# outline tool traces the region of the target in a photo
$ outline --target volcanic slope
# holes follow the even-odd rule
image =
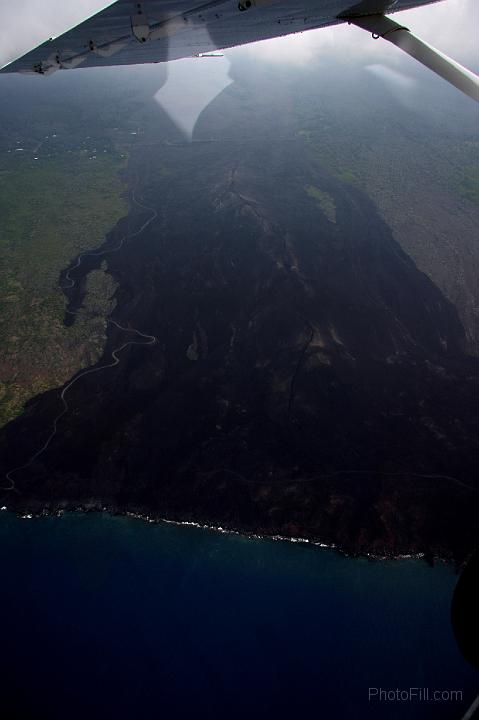
[[[151,218],[151,207],[158,216],[107,262],[118,287],[113,317],[120,327],[110,324],[105,352],[97,367],[111,363],[112,351],[127,341],[124,327],[157,339],[146,347],[126,346],[117,365],[82,377],[67,393],[68,408],[48,446],[28,467],[10,474],[18,492],[2,491],[2,502],[20,510],[106,507],[257,532],[304,537],[340,545],[350,551],[392,554],[418,551],[463,557],[477,534],[479,496],[475,481],[479,459],[477,407],[479,364],[465,353],[465,333],[454,307],[403,251],[367,195],[321,165],[302,140],[290,142],[248,142],[146,143],[130,160],[128,176],[142,207],[133,203],[126,224],[132,233]],[[8,425],[1,437],[4,470],[20,466],[41,448],[62,408],[57,390],[35,398],[22,417]],[[81,304],[83,276],[95,266],[92,258],[71,274],[76,285],[67,291],[71,309]],[[109,237],[112,244],[126,231],[121,223]]]

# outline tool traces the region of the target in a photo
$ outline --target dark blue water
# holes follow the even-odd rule
[[[26,521],[2,512],[0,519],[1,618],[0,657],[2,718],[49,718],[238,718],[459,718],[479,689],[479,676],[463,662],[456,649],[449,623],[449,604],[456,577],[452,569],[441,564],[432,569],[421,561],[374,562],[345,558],[331,551],[283,542],[254,540],[197,529],[97,515],[75,515]],[[388,689],[420,687],[463,691],[463,701],[368,702],[369,687]]]

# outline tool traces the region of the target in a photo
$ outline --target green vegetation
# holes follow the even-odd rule
[[[93,363],[101,356],[105,342],[106,315],[112,310],[112,298],[115,288],[112,278],[106,272],[106,263],[88,275],[86,300],[73,325],[67,328],[62,323],[67,300],[59,285],[59,275],[78,254],[100,246],[105,235],[127,211],[127,200],[122,195],[123,187],[119,172],[125,163],[120,157],[104,153],[94,160],[80,151],[35,159],[29,154],[12,153],[0,161],[0,341],[2,349],[0,357],[0,427],[20,413],[26,401],[38,393],[63,384],[76,371]]]
[[[336,206],[334,200],[330,194],[313,185],[308,185],[303,188],[308,195],[308,196],[316,200],[319,206],[330,222],[336,223]]]
[[[464,168],[464,175],[458,186],[459,195],[464,198],[472,202],[479,204],[479,165],[470,165]]]
[[[344,142],[338,143],[329,136],[327,131],[322,131],[320,124],[315,130],[300,129],[297,133],[310,148],[313,155],[321,165],[327,168],[334,176],[343,181],[357,186],[361,185],[360,176],[367,164],[363,165],[354,147],[350,148]],[[350,166],[351,160],[355,161],[355,171]]]
[[[297,135],[303,138],[307,141],[310,141],[312,133],[311,132],[311,131],[305,129],[301,129],[297,131]]]
[[[359,180],[358,176],[350,169],[344,169],[336,173],[338,178],[346,182],[353,184],[358,184]]]

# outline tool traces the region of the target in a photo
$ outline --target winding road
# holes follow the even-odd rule
[[[66,397],[70,389],[80,381],[83,377],[109,369],[113,368],[120,363],[119,354],[128,347],[136,345],[142,345],[147,346],[155,344],[158,340],[155,336],[144,333],[136,329],[125,327],[109,316],[106,322],[124,332],[133,333],[140,339],[126,341],[118,347],[112,350],[111,356],[112,361],[101,366],[89,368],[80,372],[63,387],[60,397],[63,408],[54,419],[51,431],[43,445],[23,464],[13,468],[6,473],[5,478],[10,486],[0,486],[0,490],[20,493],[12,476],[30,467],[47,449],[58,432],[59,421],[69,412],[69,406]],[[75,282],[69,273],[78,268],[85,257],[96,257],[120,251],[125,244],[142,233],[158,216],[157,211],[141,202],[137,199],[135,189],[133,189],[131,197],[135,205],[151,213],[150,217],[135,232],[124,235],[121,239],[117,247],[99,252],[86,252],[79,255],[75,264],[66,273],[65,278],[70,284],[62,287],[62,289],[74,288]],[[71,314],[77,315],[71,311],[65,311]]]

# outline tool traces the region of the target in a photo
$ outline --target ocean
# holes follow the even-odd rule
[[[25,520],[3,511],[0,515],[0,550],[1,572],[0,715],[4,720],[146,718],[375,718],[460,718],[479,690],[479,675],[458,654],[449,621],[451,595],[458,577],[452,567],[440,562],[432,568],[421,559],[378,561],[346,557],[333,550],[269,539],[254,539],[202,529],[99,514],[74,514]]]

